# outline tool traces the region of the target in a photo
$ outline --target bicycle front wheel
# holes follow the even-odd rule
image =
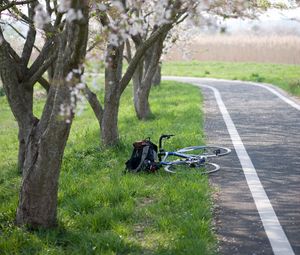
[[[179,153],[183,153],[191,157],[203,156],[208,158],[213,157],[218,157],[228,155],[231,151],[229,148],[217,146],[190,146],[192,147],[188,147],[178,150],[177,152]]]
[[[177,163],[168,165],[164,167],[164,169],[166,172],[173,173],[186,172],[195,170],[197,173],[204,174],[208,174],[213,173],[219,170],[220,168],[220,166],[214,163],[206,162],[202,164],[192,163]]]

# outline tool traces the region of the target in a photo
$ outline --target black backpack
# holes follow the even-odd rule
[[[150,137],[146,139],[141,141],[134,142],[133,145],[133,151],[131,156],[129,160],[125,163],[126,167],[125,171],[128,172],[134,172],[136,173],[141,171],[150,172],[154,172],[158,170],[159,166],[160,165],[156,162],[157,158],[157,153],[158,149],[157,145],[156,145],[150,141]]]

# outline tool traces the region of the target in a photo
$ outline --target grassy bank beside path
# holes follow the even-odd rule
[[[300,96],[300,65],[267,64],[265,63],[242,63],[220,62],[211,62],[189,61],[183,61],[179,62],[164,62],[162,70],[163,75],[188,76],[196,77],[215,78],[261,82],[270,83],[283,89],[293,95]]]
[[[152,89],[150,101],[154,115],[151,120],[142,122],[136,119],[132,101],[131,86],[126,90],[121,102],[119,123],[121,142],[117,147],[106,149],[99,145],[99,127],[91,110],[87,104],[81,114],[75,118],[65,153],[60,178],[58,201],[58,227],[51,230],[27,231],[14,225],[14,220],[21,178],[16,170],[17,148],[17,125],[9,109],[5,97],[0,97],[0,254],[154,254],[216,254],[216,240],[212,229],[212,214],[211,191],[206,177],[193,172],[171,175],[161,171],[156,174],[122,174],[125,162],[130,156],[133,142],[150,136],[155,143],[163,132],[177,135],[166,142],[166,148],[171,149],[203,143],[201,100],[202,98],[199,89],[189,86],[172,82],[165,82],[159,87]],[[39,116],[45,98],[40,96],[35,105],[35,111]]]

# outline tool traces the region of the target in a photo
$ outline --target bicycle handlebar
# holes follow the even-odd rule
[[[168,139],[173,136],[176,136],[172,134],[163,134],[160,136],[160,140],[163,139],[167,138]]]
[[[171,134],[162,134],[159,139],[159,152],[163,152],[164,151],[162,147],[162,140],[165,139],[169,139],[173,136],[175,135]],[[159,160],[161,160],[161,156],[159,154]]]

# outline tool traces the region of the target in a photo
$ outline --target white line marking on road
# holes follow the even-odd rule
[[[278,91],[270,86],[270,85],[251,82],[232,80],[217,79],[211,78],[201,78],[176,76],[163,76],[162,79],[165,80],[172,80],[186,82],[192,83],[196,82],[197,83],[201,83],[205,81],[206,80],[220,82],[225,82],[233,84],[236,83],[250,84],[256,86],[266,89],[278,97],[286,103],[290,105],[292,107],[300,111],[300,105],[287,97],[278,92]]]
[[[252,83],[250,84],[264,88],[268,90],[272,93],[279,97],[282,100],[291,106],[300,111],[300,105],[295,102],[284,96],[274,89],[268,86],[262,84]]]
[[[265,230],[267,236],[269,240],[273,251],[275,255],[294,255],[294,252],[278,219],[274,210],[262,185],[258,176],[255,168],[247,152],[235,126],[231,118],[223,101],[219,91],[215,88],[210,86],[204,85],[199,86],[211,89],[214,93],[215,98],[226,125],[234,147],[244,172],[245,177],[250,190],[252,195]]]

